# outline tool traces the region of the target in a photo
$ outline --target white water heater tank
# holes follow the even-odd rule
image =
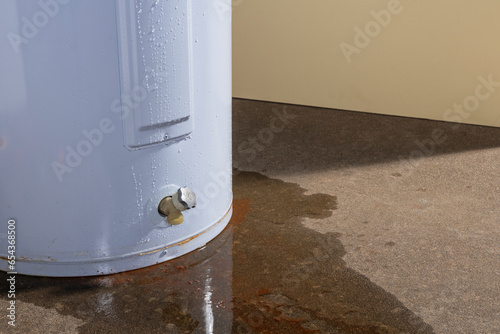
[[[204,245],[222,231],[230,219],[232,207],[231,167],[231,7],[229,1],[151,0],[4,0],[0,2],[0,223],[0,270],[40,276],[83,276],[109,274],[149,266],[184,254]],[[14,266],[7,260],[15,254]]]

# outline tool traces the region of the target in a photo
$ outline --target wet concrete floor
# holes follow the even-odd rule
[[[321,234],[303,226],[300,221],[302,217],[323,218],[330,216],[336,208],[336,198],[330,195],[320,194],[305,195],[305,190],[295,184],[269,178],[258,173],[234,171],[234,214],[229,226],[214,240],[201,249],[169,262],[152,267],[109,276],[85,278],[50,278],[17,276],[17,300],[21,302],[17,328],[11,333],[241,333],[433,333],[433,329],[391,295],[362,275],[347,267],[342,259],[346,251],[335,233]],[[36,312],[41,309],[52,309],[67,320],[54,320],[52,328],[50,316],[40,320],[45,325],[34,321]],[[6,275],[1,273],[0,284],[2,291],[7,291]],[[69,319],[78,319],[73,328],[64,324]],[[33,310],[22,313],[23,306]],[[8,332],[5,325],[1,333]]]
[[[234,215],[227,228],[205,247],[174,260],[148,268],[109,276],[86,278],[47,278],[16,276],[17,327],[12,330],[5,320],[0,322],[0,333],[322,333],[385,333],[500,334],[500,186],[500,129],[235,99],[233,110]],[[0,290],[7,291],[6,274],[0,273]],[[7,307],[6,294],[0,294],[0,310]]]

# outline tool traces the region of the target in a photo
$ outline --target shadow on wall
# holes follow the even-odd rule
[[[438,155],[491,148],[500,146],[500,129],[489,127],[435,121],[310,107],[249,100],[233,99],[233,148],[234,164],[236,168],[289,173],[342,168],[392,162],[398,163],[402,174],[410,172],[418,166],[424,158]]]

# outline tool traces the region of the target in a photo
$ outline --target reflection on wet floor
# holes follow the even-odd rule
[[[83,320],[85,324],[77,329],[79,333],[325,333],[434,333],[433,329],[409,310],[393,296],[346,266],[342,258],[345,252],[336,234],[321,234],[304,227],[299,220],[303,217],[325,218],[336,209],[336,198],[322,194],[306,195],[298,185],[268,178],[256,173],[236,171],[234,177],[234,212],[232,222],[217,238],[201,249],[174,260],[148,268],[109,276],[88,278],[46,278],[18,276],[18,300],[56,310],[61,314],[70,315]],[[28,319],[19,319],[19,326],[33,326]],[[0,287],[7,288],[3,272]]]

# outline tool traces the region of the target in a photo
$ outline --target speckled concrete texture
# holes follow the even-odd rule
[[[338,207],[328,219],[303,219],[304,226],[321,233],[337,233],[346,253],[343,258],[348,267],[362,274],[395,297],[434,328],[437,333],[500,333],[500,129],[432,121],[241,100],[234,102],[234,144],[235,166],[243,170],[259,171],[269,176],[298,184],[312,193],[324,193],[337,197]],[[279,131],[268,131],[275,114],[288,114],[289,123]],[[257,136],[259,146],[253,145],[251,152],[245,143],[250,141]]]

